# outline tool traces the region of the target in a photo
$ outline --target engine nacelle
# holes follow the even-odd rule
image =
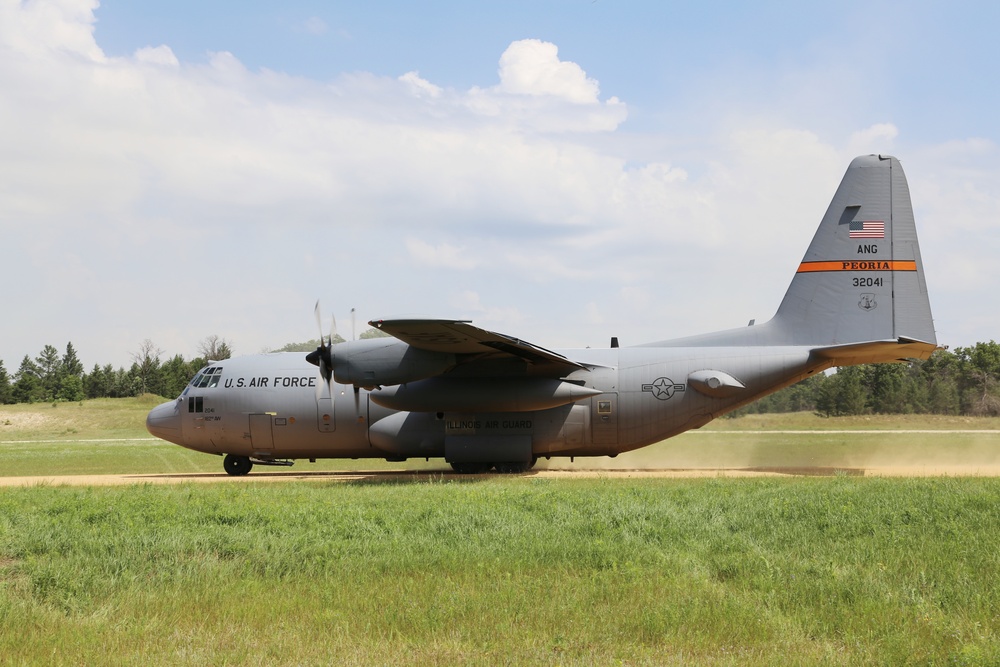
[[[411,412],[524,412],[544,410],[568,404],[601,394],[600,390],[553,378],[522,377],[516,378],[457,378],[436,377],[425,380],[403,384],[374,391],[369,394],[372,401],[386,408]]]
[[[349,384],[368,389],[411,382],[439,375],[454,366],[456,362],[455,355],[449,353],[428,351],[412,347],[396,339],[388,338],[376,338],[336,344],[332,350],[334,379],[340,384]]]

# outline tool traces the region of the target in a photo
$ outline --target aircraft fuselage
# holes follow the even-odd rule
[[[624,348],[571,350],[564,354],[590,367],[568,375],[562,383],[589,395],[559,399],[557,390],[524,398],[525,390],[546,380],[527,376],[439,379],[440,391],[451,396],[450,384],[456,384],[465,404],[502,405],[504,410],[422,411],[393,410],[377,403],[373,391],[333,382],[329,387],[300,353],[278,353],[229,359],[206,367],[177,400],[161,405],[149,416],[150,429],[158,436],[194,450],[247,456],[265,460],[333,457],[402,459],[414,457],[451,457],[450,446],[474,448],[489,458],[490,441],[503,450],[528,451],[532,457],[611,455],[641,447],[701,425],[780,386],[791,383],[830,365],[810,358],[807,346],[758,348],[751,356],[746,348]],[[433,403],[435,387],[421,389],[423,401]],[[554,401],[564,404],[533,410],[535,404],[548,405]],[[723,377],[738,379],[739,386],[725,384]],[[391,394],[381,402],[392,402]]]

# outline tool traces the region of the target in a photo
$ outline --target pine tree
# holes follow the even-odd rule
[[[62,374],[62,366],[60,357],[56,348],[50,345],[45,345],[39,355],[35,360],[38,371],[38,375],[43,391],[43,400],[54,400],[57,396],[60,381]]]
[[[83,365],[78,358],[76,351],[72,343],[68,342],[66,347],[66,351],[62,358],[62,370],[64,374],[78,377],[82,377],[84,373],[84,369]]]
[[[44,389],[40,379],[38,366],[31,360],[29,356],[25,355],[16,374],[12,392],[16,403],[32,403],[37,401],[44,400]]]
[[[866,399],[866,388],[863,382],[864,369],[857,366],[838,368],[836,373],[823,382],[817,398],[817,411],[824,416],[843,416],[864,414],[867,410]]]
[[[178,354],[166,362],[161,367],[161,373],[163,384],[163,397],[172,398],[179,396],[195,373],[199,368],[192,368],[189,362],[184,361],[183,356]]]
[[[113,372],[113,368],[109,364],[102,369],[96,362],[93,369],[84,379],[84,390],[87,398],[103,398],[109,396],[109,390],[110,376]]]
[[[10,378],[5,368],[2,360],[0,360],[0,404],[9,404],[13,402],[13,390]]]
[[[61,400],[74,402],[81,401],[85,398],[84,387],[81,377],[77,375],[63,374],[59,384],[57,398]]]

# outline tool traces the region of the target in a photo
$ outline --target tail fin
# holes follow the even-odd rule
[[[858,343],[891,342],[917,348],[918,353],[909,356],[926,356],[937,347],[907,182],[899,162],[895,157],[871,155],[856,158],[851,163],[770,325],[784,343],[830,347],[831,356],[842,357],[835,349],[840,348],[849,355],[849,348],[866,349]]]

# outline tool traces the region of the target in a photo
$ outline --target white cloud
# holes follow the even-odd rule
[[[17,53],[32,56],[42,56],[47,52],[58,52],[84,57],[95,62],[103,62],[106,58],[93,39],[94,10],[99,6],[97,0],[57,0],[46,2],[19,2],[15,0],[0,1],[0,43]]]
[[[469,270],[475,268],[479,262],[473,258],[468,250],[447,243],[443,243],[435,246],[418,239],[410,238],[406,240],[406,248],[415,261],[421,264],[437,268],[444,268],[464,270]]]
[[[436,98],[441,96],[443,89],[420,77],[418,72],[414,71],[405,74],[399,77],[399,81],[407,84],[414,95],[424,95]]]
[[[579,64],[559,60],[557,45],[534,39],[514,41],[501,56],[499,70],[500,84],[486,89],[473,88],[464,103],[478,115],[506,120],[534,130],[548,132],[606,132],[615,130],[627,118],[627,106],[614,96],[602,104],[599,99],[599,86],[597,81],[588,77]]]
[[[523,314],[515,307],[487,307],[482,302],[480,296],[477,292],[465,289],[452,292],[448,300],[449,305],[458,313],[457,318],[466,319],[474,319],[476,325],[485,328],[499,329],[503,333],[509,333],[511,328],[524,320]]]
[[[893,154],[892,145],[899,133],[898,129],[893,123],[879,123],[852,134],[849,141],[850,152],[858,154]]]
[[[135,52],[135,60],[140,63],[146,63],[156,65],[172,66],[174,67],[179,66],[179,62],[172,50],[167,45],[163,45],[156,47],[146,47],[139,49]]]
[[[497,90],[514,95],[551,96],[564,99],[575,104],[598,104],[599,85],[597,81],[588,77],[581,67],[575,63],[558,60],[558,49],[555,44],[534,39],[527,39],[513,42],[501,56],[499,69],[500,83]]]

